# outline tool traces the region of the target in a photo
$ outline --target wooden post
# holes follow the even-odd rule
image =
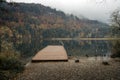
[[[1,45],[2,45],[1,34],[0,36],[0,53],[1,51]]]

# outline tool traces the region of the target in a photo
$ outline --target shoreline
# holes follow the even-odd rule
[[[120,71],[120,58],[116,59],[118,58],[114,59],[110,58],[108,61],[109,65],[105,65],[101,62],[103,62],[102,57],[97,57],[97,59],[94,57],[72,57],[70,58],[69,58],[68,62],[45,62],[31,63],[31,62],[27,65],[25,70],[24,72],[19,74],[14,80],[120,80],[120,75],[119,77]],[[79,59],[80,62],[75,62],[76,59]],[[117,60],[119,61],[116,61]]]

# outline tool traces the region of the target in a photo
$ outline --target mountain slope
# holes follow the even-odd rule
[[[44,48],[42,47],[46,45],[42,43],[44,38],[61,37],[100,37],[104,37],[108,35],[109,33],[109,29],[107,24],[99,22],[100,21],[86,20],[88,19],[84,20],[80,19],[77,17],[73,15],[68,15],[61,11],[57,11],[56,9],[52,9],[49,7],[44,6],[40,4],[34,4],[16,3],[9,3],[3,2],[1,3],[0,4],[0,44],[1,51],[6,49],[4,48],[6,47],[2,46],[8,43],[12,43],[10,44],[13,45],[13,48],[18,50],[19,51],[24,55],[34,55],[33,53],[37,52],[40,48]]]

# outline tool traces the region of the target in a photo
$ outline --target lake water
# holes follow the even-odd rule
[[[106,39],[101,39],[103,40],[98,39],[94,40],[96,39],[91,40],[93,39],[87,39],[89,40],[85,39],[83,40],[77,39],[79,40],[75,39],[71,39],[73,38],[67,40],[66,38],[64,39],[60,39],[58,38],[56,39],[52,40],[54,39],[48,40],[43,40],[42,44],[43,46],[52,45],[63,45],[65,48],[68,54],[68,55],[73,56],[87,56],[85,55],[92,56],[101,56],[110,55],[111,53],[112,47],[112,43],[116,40],[110,39],[112,40]]]

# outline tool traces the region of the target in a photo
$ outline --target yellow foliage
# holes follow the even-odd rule
[[[2,35],[6,34],[10,37],[14,36],[13,35],[13,34],[10,28],[6,26],[0,26],[0,35],[4,36]]]

